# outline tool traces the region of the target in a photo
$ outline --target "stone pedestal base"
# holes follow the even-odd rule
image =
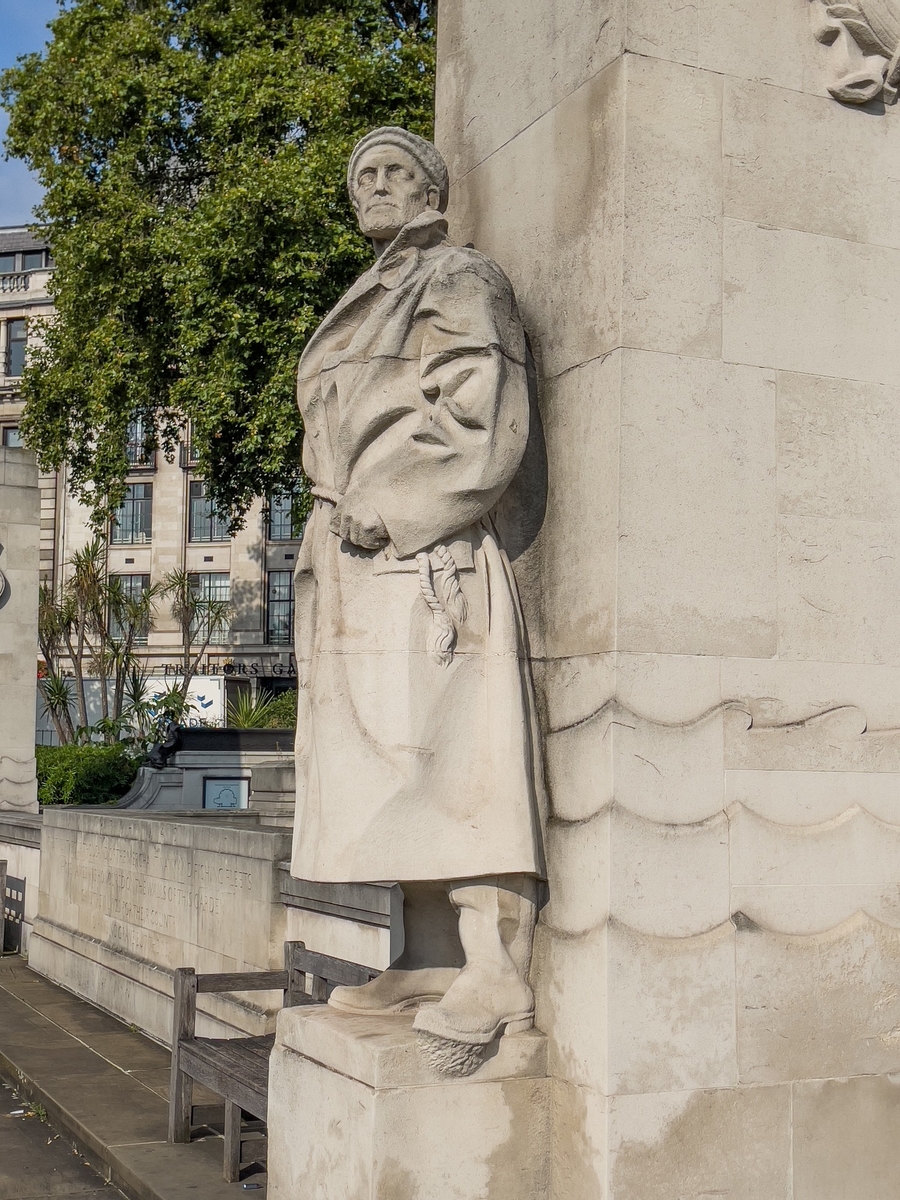
[[[362,1018],[345,1015],[325,1007],[287,1009],[279,1014],[277,1039],[269,1067],[269,1200],[474,1200],[543,1200],[549,1193],[549,1081],[546,1077],[546,1040],[538,1031],[507,1036],[494,1045],[495,1052],[473,1076],[459,1080],[441,1076],[422,1060],[410,1017]]]

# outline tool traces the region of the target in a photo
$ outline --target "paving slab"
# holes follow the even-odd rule
[[[222,1179],[223,1141],[214,1123],[187,1145],[171,1145],[166,1142],[169,1051],[30,970],[20,957],[0,957],[0,1074],[33,1104],[42,1106],[71,1157],[71,1145],[131,1200],[233,1200],[237,1197],[265,1197],[266,1173],[255,1167],[246,1168],[241,1182],[229,1184]],[[70,1184],[68,1190],[38,1191],[32,1196],[3,1190],[3,1174],[0,1166],[0,1200],[77,1200],[96,1200],[95,1195],[115,1196],[109,1185],[98,1193],[96,1175],[90,1188]],[[212,1092],[196,1087],[194,1104],[211,1106],[207,1118],[213,1122],[222,1102]],[[0,1140],[0,1163],[4,1162],[4,1146]]]
[[[113,1186],[102,1179],[66,1141],[32,1113],[17,1115],[23,1104],[11,1087],[5,1085],[0,1091],[0,1200],[76,1200],[122,1200],[122,1194]]]

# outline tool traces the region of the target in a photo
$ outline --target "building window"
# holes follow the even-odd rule
[[[296,497],[291,491],[271,494],[268,501],[268,539],[272,541],[281,541],[297,539],[302,536],[304,521],[294,521],[293,510]]]
[[[184,438],[181,443],[179,449],[179,461],[182,468],[189,468],[195,466],[198,460],[198,455],[197,450],[194,444],[192,424],[188,423],[185,432]]]
[[[155,465],[155,455],[153,451],[146,451],[145,446],[146,436],[144,423],[140,417],[129,422],[127,433],[126,454],[129,465],[136,467],[151,467]]]
[[[16,269],[16,257],[14,253],[8,253],[6,254],[0,254],[0,274],[14,273]]]
[[[194,595],[203,600],[230,601],[230,577],[228,573],[193,573],[188,576]],[[209,627],[209,623],[201,613],[191,626],[191,642],[205,641]],[[230,626],[228,622],[212,629],[209,641],[211,645],[227,644],[230,640]]]
[[[294,605],[293,572],[288,570],[277,570],[268,572],[267,611],[267,643],[275,645],[290,645],[293,641],[293,623]]]
[[[16,426],[8,426],[3,428],[2,433],[2,442],[3,446],[13,448],[21,448],[24,444],[19,428]]]
[[[142,594],[150,588],[150,574],[111,575],[120,585],[122,598],[127,601],[139,601]],[[126,631],[114,612],[110,612],[109,617],[110,637],[117,642],[124,637]],[[137,646],[144,646],[148,645],[149,619],[136,630],[132,645]]]
[[[189,523],[189,542],[200,542],[223,541],[229,539],[228,521],[223,519],[214,511],[206,493],[207,484],[203,481],[191,481],[189,486],[190,496]]]
[[[116,544],[132,544],[150,542],[152,533],[152,484],[127,484],[125,497],[114,518],[111,531],[111,543]]]
[[[23,374],[25,363],[26,340],[27,336],[25,319],[8,320],[7,326],[8,340],[7,365],[7,376],[18,377]]]
[[[22,270],[27,271],[44,268],[44,251],[40,251],[24,252],[22,258]]]

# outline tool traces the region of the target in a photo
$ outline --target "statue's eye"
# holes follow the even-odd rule
[[[365,187],[373,186],[372,185],[375,179],[375,172],[370,169],[366,169],[358,173],[357,180],[358,186]]]

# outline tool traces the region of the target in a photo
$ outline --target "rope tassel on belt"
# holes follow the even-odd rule
[[[450,550],[444,545],[438,543],[431,552],[420,552],[416,556],[421,594],[432,614],[432,625],[428,638],[428,652],[433,661],[439,665],[446,666],[452,662],[458,626],[465,622],[467,615],[467,604],[460,585],[458,570]],[[435,585],[436,578],[439,582],[440,596]]]

